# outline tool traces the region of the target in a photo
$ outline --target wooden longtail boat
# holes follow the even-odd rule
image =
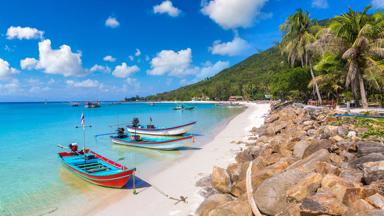
[[[136,128],[131,126],[127,126],[127,128],[128,132],[132,133],[141,134],[153,135],[164,136],[174,136],[181,135],[186,133],[192,128],[195,123],[196,125],[196,121],[190,123],[178,126],[167,128],[162,128],[148,127],[142,128],[144,127],[138,127]]]
[[[85,151],[87,155],[70,152],[59,152],[58,155],[62,159],[63,165],[67,168],[72,172],[83,179],[94,184],[106,187],[121,188],[125,186],[130,178],[134,173],[137,169],[130,169],[120,164],[110,160],[88,149]]]
[[[196,107],[191,106],[193,107],[186,107],[183,105],[179,106],[176,106],[176,107],[172,109],[177,110],[192,110]]]
[[[116,136],[112,136],[111,138],[113,143],[121,145],[131,146],[136,147],[152,149],[165,150],[174,150],[179,149],[186,146],[184,145],[189,142],[193,143],[194,141],[194,137],[192,136],[188,136],[179,138],[159,137],[141,137],[140,135],[140,140],[131,139],[133,138],[127,136],[126,138],[119,138]]]

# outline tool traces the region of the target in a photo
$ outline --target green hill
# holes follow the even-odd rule
[[[287,62],[285,57],[281,55],[280,50],[276,46],[264,51],[253,55],[241,62],[231,67],[220,72],[214,76],[205,80],[171,91],[147,97],[146,100],[190,100],[194,97],[207,97],[218,100],[227,100],[230,95],[240,95],[248,99],[264,99],[264,95],[272,95],[276,97],[283,98],[289,97],[293,94],[296,98],[300,93],[302,97],[307,97],[308,92],[307,85],[310,78],[308,72],[300,68],[291,68]],[[291,85],[295,82],[295,86]]]

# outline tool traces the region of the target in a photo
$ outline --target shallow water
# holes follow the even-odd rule
[[[154,120],[154,124],[158,126],[170,126],[187,123],[193,121],[199,121],[189,133],[196,135],[196,142],[192,147],[200,147],[214,135],[218,128],[222,127],[234,116],[242,111],[242,109],[230,109],[216,106],[212,104],[192,104],[197,107],[191,111],[176,111],[172,110],[175,104],[163,103],[153,106],[143,103],[132,103],[115,105],[104,103],[101,108],[93,109],[86,109],[82,107],[72,107],[67,103],[0,103],[0,215],[75,215],[80,213],[79,209],[85,210],[91,203],[96,204],[106,198],[113,195],[114,189],[103,188],[85,182],[63,168],[56,154],[59,150],[56,145],[61,144],[65,146],[72,142],[78,142],[81,147],[83,142],[82,130],[74,127],[80,124],[80,116],[84,111],[86,124],[93,126],[86,131],[86,146],[111,159],[125,158],[126,166],[131,167],[137,167],[137,175],[148,176],[160,171],[169,164],[184,157],[193,151],[198,151],[198,149],[181,151],[162,151],[142,149],[116,145],[112,145],[109,136],[103,136],[96,139],[93,135],[112,132],[116,129],[116,124],[129,123],[133,117],[139,117],[142,124],[147,124],[150,117]]]

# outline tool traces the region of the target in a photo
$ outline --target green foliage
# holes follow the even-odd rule
[[[274,75],[273,81],[271,84],[271,92],[274,97],[280,99],[300,100],[304,100],[311,96],[309,94],[310,91],[307,86],[307,84],[311,78],[307,69],[301,68],[292,68],[278,74]]]

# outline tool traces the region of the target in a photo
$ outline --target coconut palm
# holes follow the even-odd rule
[[[342,53],[342,58],[347,61],[346,87],[351,87],[353,93],[357,96],[359,89],[363,107],[368,109],[368,105],[366,93],[366,84],[369,84],[374,87],[380,89],[380,85],[383,81],[384,73],[384,66],[381,60],[384,56],[384,51],[383,47],[384,43],[384,19],[382,14],[378,13],[372,15],[368,15],[368,11],[372,7],[368,6],[361,12],[356,12],[351,9],[350,8],[348,13],[335,17],[329,28],[331,31],[337,38],[342,40],[340,46],[344,46],[344,50]]]
[[[305,67],[309,65],[310,71],[315,88],[318,99],[321,105],[322,101],[319,90],[312,67],[312,56],[310,50],[308,46],[316,40],[314,34],[318,31],[318,27],[310,18],[308,12],[298,9],[294,14],[288,17],[284,24],[281,25],[280,28],[284,33],[282,40],[282,45],[281,49],[283,53],[287,54],[288,60],[291,64],[293,66],[299,61],[302,67]]]

